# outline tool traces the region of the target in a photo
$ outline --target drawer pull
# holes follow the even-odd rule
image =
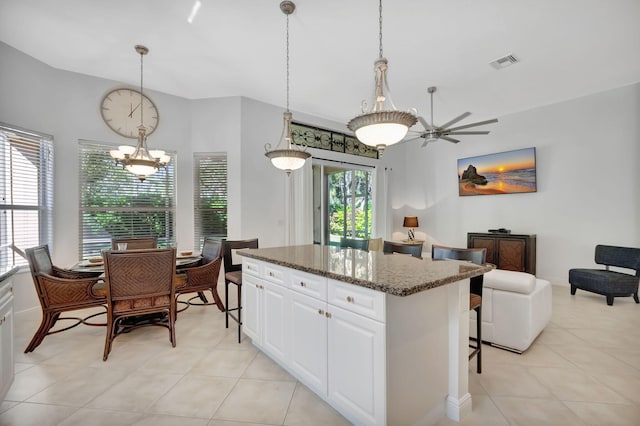
[[[320,315],[324,315],[324,311],[321,309],[319,309],[318,312]]]
[[[327,318],[331,318],[331,313],[327,312],[326,311],[325,315]]]
[[[353,303],[354,303],[354,298],[350,296],[347,296],[346,300],[348,301],[346,302]]]
[[[273,272],[269,272],[269,276],[273,277],[274,276]]]
[[[302,280],[300,283],[301,288],[302,287],[306,287],[306,285]]]

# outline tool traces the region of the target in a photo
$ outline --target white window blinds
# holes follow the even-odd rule
[[[194,234],[195,238],[194,247],[201,247],[205,237],[211,236],[225,239],[227,235],[227,153],[194,153]]]
[[[53,178],[53,145],[51,137],[33,133],[0,125],[0,265],[27,265],[26,261],[19,253],[27,248],[43,244],[52,244]]]
[[[141,182],[131,173],[116,165],[108,152],[114,146],[88,141],[80,141],[79,147],[80,207],[80,228],[79,251],[81,258],[98,255],[102,249],[110,249],[112,238],[145,237],[151,236],[157,238],[159,247],[166,247],[174,242],[176,193],[175,188],[175,153],[167,152],[171,159],[167,167],[161,169]]]

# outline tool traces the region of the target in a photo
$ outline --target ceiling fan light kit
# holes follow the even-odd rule
[[[416,123],[417,117],[409,112],[398,111],[392,101],[387,81],[388,60],[383,57],[382,38],[382,0],[379,0],[379,58],[374,62],[375,78],[375,89],[373,106],[371,111],[367,113],[367,104],[365,100],[361,102],[362,114],[353,118],[346,126],[354,132],[358,140],[367,145],[376,147],[379,151],[402,140],[406,136],[408,129]]]

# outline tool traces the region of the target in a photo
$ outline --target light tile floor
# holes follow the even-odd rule
[[[171,348],[166,329],[155,327],[144,328],[117,338],[107,362],[102,362],[105,328],[81,326],[70,331],[47,337],[34,353],[22,354],[39,323],[40,310],[17,314],[15,336],[17,364],[15,381],[5,401],[0,404],[0,425],[169,425],[206,426],[297,425],[344,425],[349,423],[334,410],[251,345],[249,338],[237,345],[235,328],[224,329],[224,315],[214,307],[192,307],[179,315],[177,326],[177,348]],[[475,361],[470,366],[470,390],[473,400],[473,411],[460,425],[591,425],[640,425],[640,307],[630,298],[617,298],[613,307],[606,306],[604,297],[581,292],[572,297],[567,287],[553,286],[553,320],[525,354],[519,355],[484,345],[483,374],[475,374]],[[458,424],[445,418],[438,425],[445,426]]]

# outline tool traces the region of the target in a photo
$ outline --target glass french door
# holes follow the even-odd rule
[[[313,164],[314,203],[314,244],[338,245],[341,237],[354,238],[369,238],[372,232],[374,176],[374,170],[368,167],[338,166],[323,164]]]

